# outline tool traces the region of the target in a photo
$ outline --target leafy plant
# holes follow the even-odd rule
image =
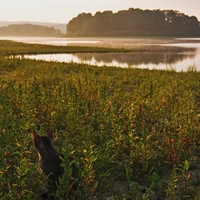
[[[175,71],[142,70],[138,69],[124,69],[112,67],[100,67],[71,63],[61,63],[38,61],[15,58],[1,58],[0,67],[0,155],[0,183],[1,187],[0,192],[2,199],[12,199],[28,197],[33,199],[37,197],[45,181],[37,168],[38,157],[32,143],[32,138],[29,133],[38,129],[44,134],[50,130],[56,130],[55,146],[59,152],[64,153],[63,162],[65,173],[60,183],[57,198],[64,199],[70,190],[71,184],[69,179],[73,162],[67,158],[72,155],[80,170],[80,176],[81,182],[76,192],[70,195],[72,199],[84,193],[84,198],[96,196],[100,199],[111,197],[120,198],[120,194],[126,199],[136,197],[140,199],[154,197],[160,195],[170,197],[190,194],[194,197],[198,197],[198,189],[192,182],[192,175],[189,171],[189,166],[198,167],[198,158],[200,136],[199,131],[200,97],[199,93],[200,83],[199,72],[176,73]],[[113,188],[116,182],[120,182],[125,189],[121,192],[120,187]],[[162,181],[168,185],[167,189],[163,186]]]

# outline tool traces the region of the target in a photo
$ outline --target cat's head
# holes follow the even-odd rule
[[[36,143],[40,142],[41,138],[47,140],[53,141],[54,136],[54,132],[52,131],[49,132],[47,136],[41,136],[35,131],[32,133],[34,138],[35,143]]]
[[[38,152],[40,157],[41,157],[49,152],[49,150],[53,150],[53,141],[54,135],[53,131],[50,131],[47,136],[41,136],[35,131],[32,133],[34,138],[34,142],[35,148],[36,148]]]

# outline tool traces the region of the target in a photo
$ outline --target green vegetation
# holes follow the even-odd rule
[[[68,156],[72,154],[80,169],[81,182],[80,187],[73,195],[80,199],[101,199],[163,199],[200,199],[199,183],[200,121],[200,73],[191,70],[186,73],[177,73],[173,71],[146,70],[134,69],[124,69],[112,67],[99,67],[82,64],[49,62],[12,58],[8,59],[1,57],[0,64],[0,187],[0,199],[36,199],[45,183],[37,167],[38,156],[34,147],[31,132],[36,129],[43,135],[53,129],[56,133],[56,139],[54,145],[58,151],[65,154],[64,162],[66,173],[63,177],[57,193],[58,199],[66,199],[65,194],[69,188],[69,182],[67,178],[70,173]]]
[[[122,10],[114,14],[112,11],[97,12],[94,16],[90,13],[82,13],[77,16],[71,20],[67,25],[67,36],[71,37],[72,36],[159,36],[192,37],[200,36],[200,30],[199,23],[196,17],[193,16],[191,17],[177,11],[169,10],[147,10],[135,9],[131,8],[127,10]]]
[[[91,47],[71,46],[55,46],[51,45],[31,44],[27,44],[19,42],[15,42],[6,40],[0,40],[0,56],[12,55],[27,54],[32,54],[51,53],[87,53],[96,52],[100,53],[113,52],[132,52],[137,51],[137,50],[117,48],[113,48],[95,47]]]
[[[38,25],[28,24],[12,24],[7,26],[1,27],[0,28],[0,35],[3,36],[42,36],[47,37],[58,36],[62,36],[62,34],[60,30],[58,29],[53,28],[55,27],[50,27]]]

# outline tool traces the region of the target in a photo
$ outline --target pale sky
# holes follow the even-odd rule
[[[177,10],[187,15],[192,16],[196,16],[200,22],[200,0],[0,0],[0,21],[27,21],[50,22],[67,23],[74,17],[83,12],[88,13],[94,14],[98,11],[112,10],[114,12],[121,10],[126,10],[130,8],[151,9],[149,10],[158,9],[162,10],[167,9]]]

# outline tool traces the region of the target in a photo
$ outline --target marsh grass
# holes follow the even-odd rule
[[[31,44],[6,40],[0,40],[0,56],[11,55],[15,55],[32,54],[59,53],[89,53],[93,52],[98,53],[119,52],[135,52],[138,50],[134,49],[114,48],[95,47],[77,46],[61,46],[49,45],[35,44]]]
[[[198,72],[190,71],[186,73],[177,73],[173,71],[166,71],[131,69],[124,69],[112,67],[99,67],[82,64],[47,62],[13,58],[9,59],[2,58],[0,64],[0,152],[1,156],[0,165],[0,194],[3,199],[36,199],[44,184],[42,176],[38,170],[37,163],[38,157],[33,145],[33,140],[30,133],[34,130],[39,130],[43,136],[50,130],[56,131],[55,147],[60,152],[68,150],[68,155],[72,153],[80,169],[81,186],[75,194],[87,199],[92,198],[93,194],[102,199],[112,196],[117,199],[137,199],[160,198],[176,194],[179,199],[181,194],[175,187],[178,181],[173,175],[178,173],[177,167],[186,160],[195,168],[199,160],[200,123],[200,76]],[[188,181],[184,188],[184,195],[195,199],[199,194],[199,182],[195,185]],[[112,187],[117,180],[123,184],[115,192]],[[69,182],[61,181],[60,189],[65,188]],[[124,182],[127,184],[128,190],[120,191]],[[170,180],[173,180],[173,188],[170,188]],[[185,179],[189,170],[183,173]],[[193,188],[192,192],[187,192],[189,187]],[[63,191],[58,191],[58,195],[62,194],[63,199]],[[67,174],[71,171],[67,168]]]

